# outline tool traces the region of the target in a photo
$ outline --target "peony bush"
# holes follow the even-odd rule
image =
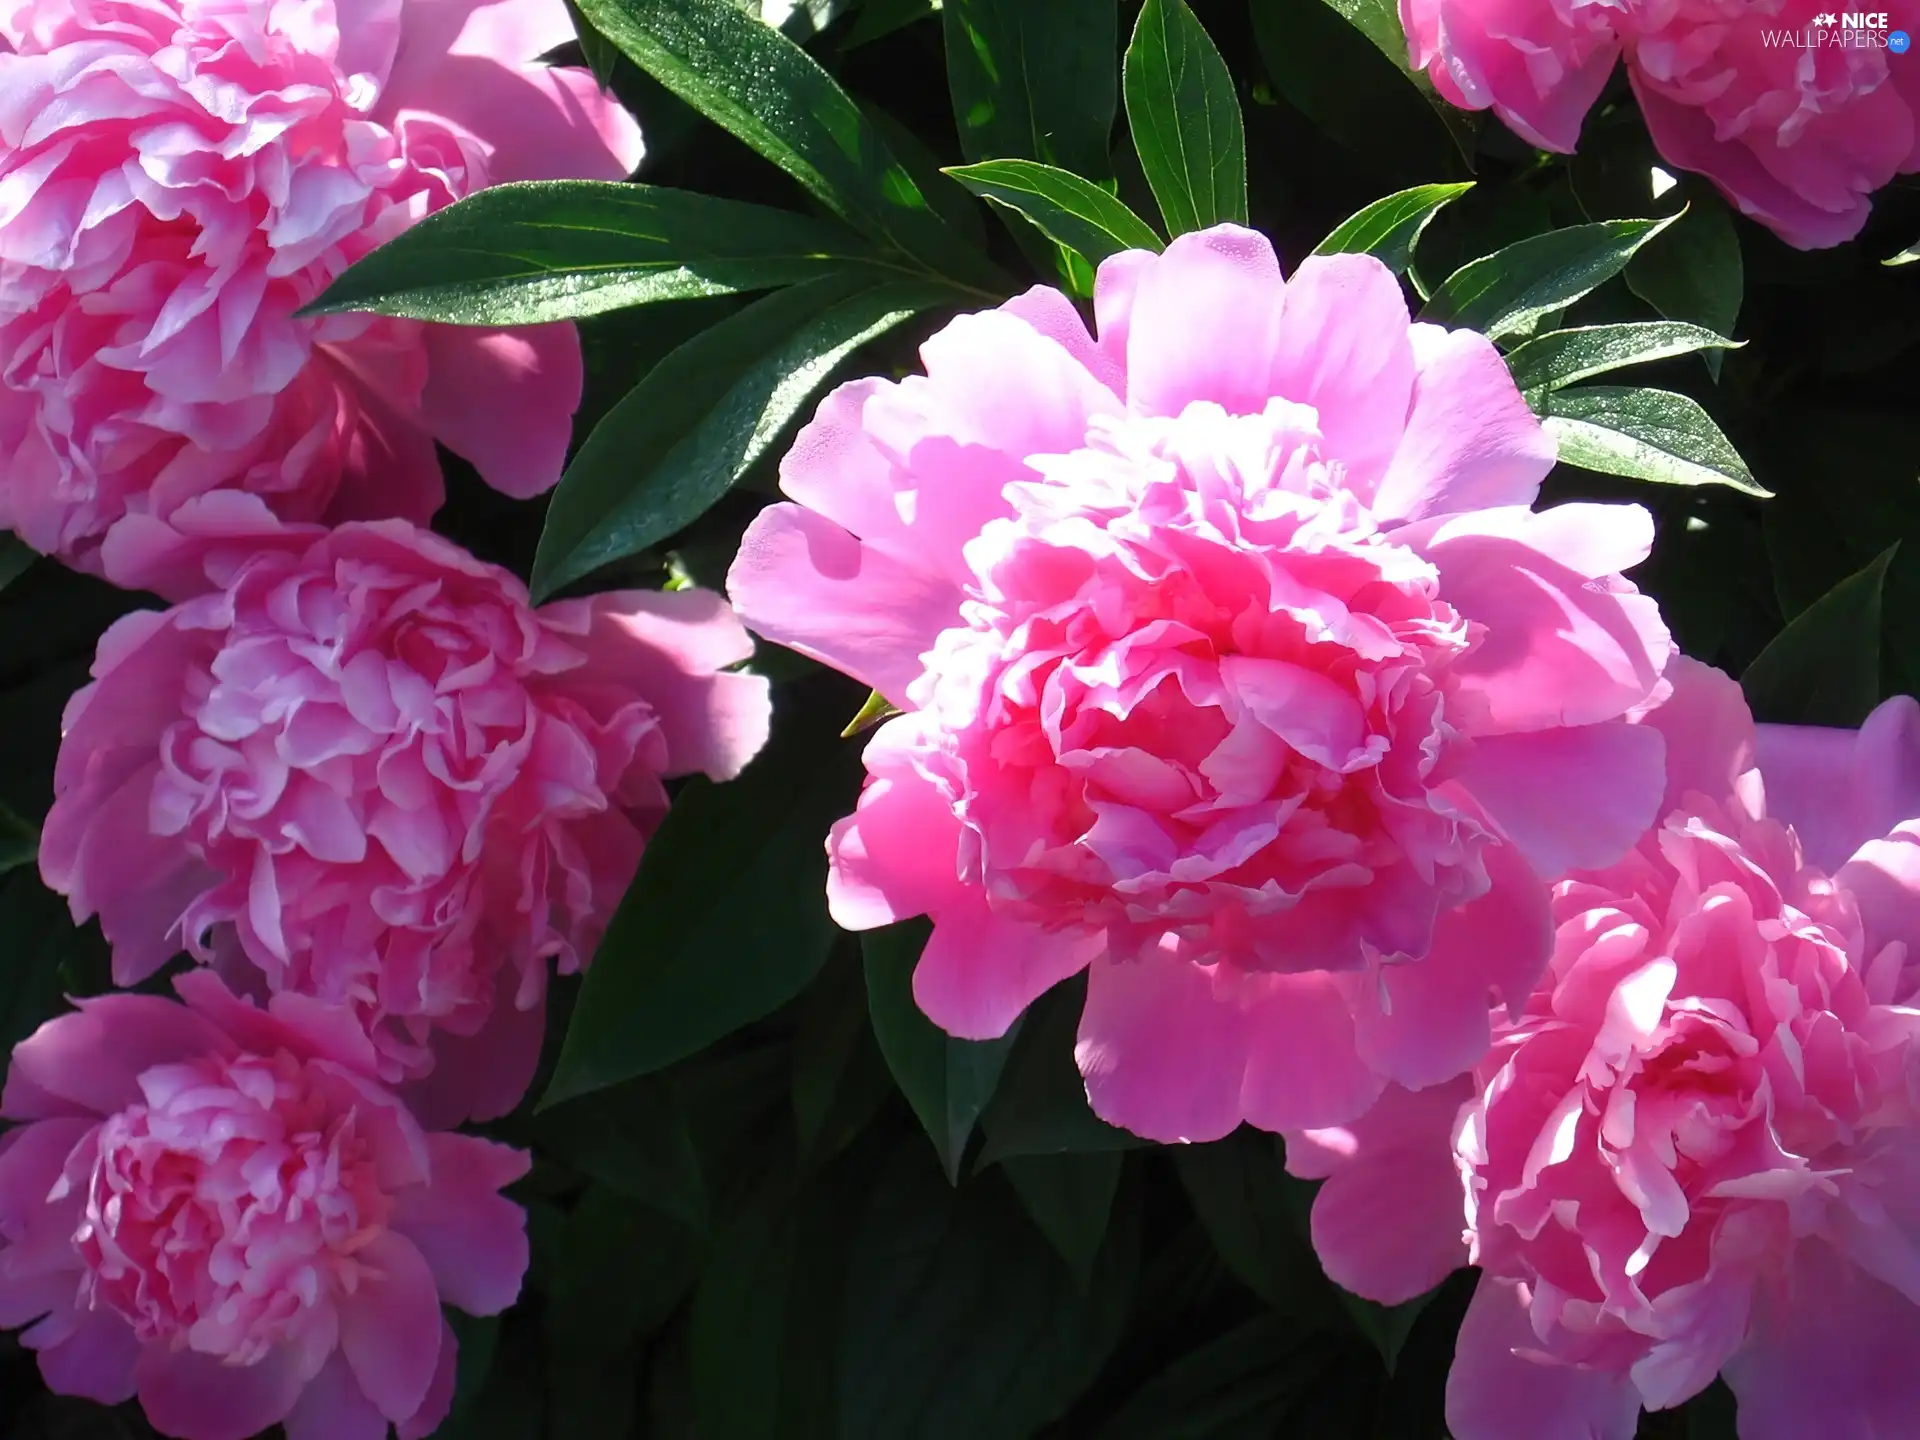
[[[1319,0],[0,0],[0,1103],[0,1436],[416,1440],[1369,1436],[1379,1440],[1870,1440],[1920,1428],[1920,509],[1911,374],[1920,320],[1914,15],[1736,3],[1322,5]]]

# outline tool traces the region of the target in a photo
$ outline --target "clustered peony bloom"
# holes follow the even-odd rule
[[[130,526],[114,538],[117,561],[151,587],[192,599],[122,619],[101,640],[91,683],[70,702],[41,851],[42,872],[80,920],[99,913],[120,985],[135,983],[185,947],[244,989],[299,992],[351,1007],[371,1033],[384,1083],[431,1079],[413,1101],[446,1121],[505,1113],[523,1094],[538,1059],[547,961],[571,971],[587,960],[668,803],[661,777],[697,771],[729,779],[765,741],[770,709],[767,681],[724,669],[748,656],[752,643],[723,601],[711,592],[615,592],[533,608],[515,577],[401,521],[354,523],[329,531],[281,526],[251,497],[221,493],[183,507],[172,526]]]
[[[1465,109],[1491,108],[1524,139],[1551,150],[1572,153],[1584,118],[1622,55],[1654,144],[1667,161],[1710,178],[1740,210],[1802,249],[1836,245],[1857,236],[1870,210],[1869,196],[1899,175],[1920,171],[1920,73],[1862,33],[1846,44],[1839,29],[1814,23],[1827,7],[1817,0],[1577,0],[1400,0],[1411,65],[1425,70],[1444,97]]]
[[[1646,556],[1652,525],[1640,507],[1584,504],[1529,510],[1555,452],[1484,337],[1411,323],[1398,282],[1372,257],[1311,258],[1285,283],[1266,239],[1229,225],[1107,260],[1097,277],[1097,342],[1062,295],[1043,288],[951,325],[924,346],[925,377],[852,382],[829,396],[782,466],[787,502],[762,512],[745,536],[728,587],[749,627],[870,683],[904,710],[869,743],[859,810],[832,831],[829,905],[840,924],[860,930],[926,912],[935,926],[913,980],[920,1007],[951,1034],[996,1036],[1048,986],[1090,967],[1077,1054],[1097,1112],[1153,1139],[1213,1139],[1246,1120],[1270,1128],[1341,1123],[1363,1112],[1388,1081],[1431,1085],[1468,1067],[1487,1044],[1489,988],[1519,1004],[1547,960],[1547,876],[1615,860],[1653,819],[1662,783],[1659,735],[1623,719],[1656,698],[1672,645],[1653,605],[1617,574]]]
[[[442,1301],[483,1316],[513,1304],[529,1259],[523,1211],[497,1192],[527,1172],[527,1156],[477,1137],[424,1132],[403,1103],[368,1077],[372,1050],[350,1015],[295,995],[275,997],[265,1011],[233,996],[215,975],[199,970],[177,980],[183,1004],[152,995],[106,995],[46,1024],[14,1051],[0,1113],[19,1124],[0,1138],[0,1325],[21,1326],[51,1390],[115,1404],[136,1396],[156,1429],[193,1440],[242,1440],[284,1420],[288,1440],[383,1437],[393,1421],[402,1440],[428,1435],[446,1414],[453,1394],[456,1341],[441,1312]]]
[[[1461,1335],[1448,1391],[1447,1424],[1459,1440],[1631,1440],[1641,1408],[1676,1406],[1723,1374],[1737,1397],[1742,1440],[1907,1434],[1920,1398],[1920,935],[1920,821],[1846,840],[1850,855],[1832,876],[1806,862],[1793,829],[1767,814],[1776,777],[1754,767],[1755,731],[1734,682],[1693,662],[1680,662],[1673,701],[1649,717],[1669,738],[1667,814],[1618,865],[1575,874],[1555,889],[1556,949],[1546,978],[1468,1080],[1415,1095],[1394,1090],[1357,1126],[1288,1137],[1295,1173],[1330,1176],[1314,1210],[1314,1239],[1333,1278],[1364,1295],[1393,1302],[1421,1292],[1461,1262],[1484,1270]],[[1881,787],[1916,812],[1916,706],[1905,699],[1881,708],[1860,736],[1776,729],[1757,750],[1797,756],[1778,787],[1789,813],[1846,804],[1859,759],[1879,757]]]
[[[291,522],[432,516],[443,493],[434,440],[471,459],[490,483],[513,495],[536,494],[558,480],[582,383],[578,338],[569,324],[496,332],[362,316],[301,320],[293,314],[350,263],[428,212],[498,181],[566,177],[620,179],[639,161],[638,128],[582,71],[544,68],[537,57],[573,36],[560,0],[0,0],[0,523],[40,550],[127,583],[102,561],[101,540],[124,515],[167,517],[187,499],[223,487],[255,493]]]

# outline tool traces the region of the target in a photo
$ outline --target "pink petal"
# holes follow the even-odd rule
[[[53,1344],[38,1349],[39,1369],[48,1389],[58,1394],[82,1397],[104,1405],[118,1405],[132,1398],[136,1392],[135,1369],[142,1348],[128,1322],[115,1311],[100,1309],[89,1312],[69,1334]],[[67,1276],[69,1287],[74,1284],[74,1276]]]
[[[1114,372],[1124,377],[1134,303],[1141,281],[1159,263],[1159,254],[1146,250],[1132,250],[1111,255],[1097,268],[1094,301],[1098,348],[1109,360]]]
[[[1464,1185],[1453,1156],[1452,1129],[1461,1104],[1473,1096],[1472,1083],[1465,1078],[1416,1093],[1391,1085],[1367,1114],[1343,1129],[1287,1136],[1289,1171],[1328,1174],[1312,1209],[1312,1239],[1328,1276],[1345,1289],[1384,1304],[1399,1304],[1425,1293],[1467,1262]],[[1309,1166],[1296,1167],[1295,1151],[1317,1148],[1324,1154],[1337,1146],[1344,1154],[1323,1170]]]
[[[909,917],[965,905],[964,888],[958,872],[962,828],[951,802],[911,764],[924,727],[917,717],[908,714],[885,723],[869,742],[863,758],[871,778],[861,794],[855,814],[836,823],[829,838],[828,904],[835,922],[849,930],[873,929]]]
[[[761,636],[812,657],[876,689],[898,706],[906,706],[906,688],[922,673],[921,654],[930,649],[940,631],[958,621],[960,590],[942,577],[909,568],[863,544],[831,522],[794,504],[776,504],[761,512],[746,531],[727,580],[728,592],[745,623]]]
[[[1539,1362],[1513,1352],[1540,1348],[1528,1317],[1526,1289],[1515,1282],[1483,1274],[1460,1332],[1446,1394],[1446,1424],[1456,1440],[1633,1440],[1640,1410],[1638,1394],[1625,1374]]]
[[[1346,462],[1349,483],[1364,493],[1383,475],[1398,445],[1408,417],[1415,372],[1414,355],[1408,340],[1409,315],[1399,283],[1385,266],[1371,256],[1308,257],[1287,281],[1270,393],[1316,407],[1328,456]]]
[[[1484,707],[1484,717],[1466,716],[1472,734],[1592,724],[1620,716],[1652,695],[1675,648],[1653,601],[1612,576],[1646,557],[1652,538],[1652,518],[1639,506],[1574,504],[1539,513],[1513,508],[1481,511],[1407,528],[1398,535],[1439,568],[1442,599],[1487,628],[1478,646],[1453,667],[1463,696]]]
[[[1247,999],[1247,1059],[1242,1091],[1242,1111],[1246,1122],[1271,1131],[1345,1123],[1364,1112],[1381,1093],[1382,1081],[1362,1060],[1357,1051],[1351,1001],[1344,982],[1324,972],[1307,971],[1298,973],[1246,974],[1238,982]]]
[[[401,11],[404,29],[397,61],[371,118],[390,125],[406,110],[449,121],[489,141],[489,182],[554,178],[623,179],[636,167],[644,151],[637,125],[612,97],[600,94],[590,75],[580,71],[551,70],[536,63],[541,55],[574,38],[563,8],[544,0],[416,0]]]
[[[1860,191],[1833,205],[1817,203],[1770,171],[1745,137],[1722,140],[1717,134],[1716,121],[1706,108],[1673,100],[1637,66],[1629,66],[1629,77],[1656,150],[1672,165],[1707,175],[1742,213],[1768,226],[1790,244],[1802,249],[1824,248],[1848,242],[1862,230],[1870,210],[1869,195]],[[1754,143],[1766,143],[1756,135]]]
[[[1161,256],[1140,265],[1133,282],[1126,326],[1128,401],[1138,413],[1176,417],[1194,401],[1214,401],[1232,414],[1259,414],[1266,406],[1278,351],[1284,290],[1278,262],[1269,240],[1256,232],[1229,224],[1176,237]],[[1106,320],[1102,316],[1103,346],[1107,343]]]
[[[458,1376],[458,1341],[451,1327],[444,1320],[439,1360],[433,1380],[418,1412],[395,1426],[398,1440],[423,1440],[434,1433],[449,1415],[455,1395]]]
[[[15,1083],[24,1082],[42,1095],[55,1096],[100,1117],[110,1115],[141,1099],[136,1079],[152,1066],[210,1055],[231,1056],[238,1048],[219,1027],[184,1006],[154,995],[112,994],[81,1001],[79,1010],[48,1021],[15,1048],[4,1099],[0,1099],[0,1109],[10,1117],[25,1118],[16,1108]]]
[[[1759,725],[1756,738],[1768,814],[1795,827],[1808,861],[1832,873],[1865,842],[1884,836],[1902,821],[1920,817],[1920,702],[1900,695],[1878,705],[1857,731],[1805,726]]]
[[[583,371],[578,336],[571,324],[559,323],[507,330],[431,325],[422,332],[430,370],[421,400],[420,421],[443,445],[472,462],[488,485],[514,498],[529,498],[549,490],[561,476],[572,434],[572,419],[582,397]]]
[[[1404,433],[1371,504],[1380,519],[1417,519],[1499,506],[1531,504],[1557,456],[1556,448],[1520,395],[1498,350],[1482,336],[1468,331],[1445,331],[1433,325],[1413,324],[1408,331],[1415,367],[1411,405],[1404,418]]]
[[[1150,950],[1135,958],[1120,961],[1104,956],[1091,967],[1075,1053],[1093,1111],[1107,1122],[1159,1143],[1208,1142],[1229,1135],[1244,1119],[1242,1098],[1250,1045],[1246,1013],[1236,1000],[1233,978],[1216,987],[1215,969]]]
[[[305,1389],[285,1420],[286,1440],[388,1440],[388,1421],[361,1389],[343,1355],[336,1351]]]
[[[443,1328],[438,1295],[428,1262],[412,1241],[392,1230],[379,1235],[358,1253],[369,1272],[356,1294],[339,1302],[341,1349],[357,1381],[370,1400],[391,1420],[404,1420],[420,1409],[435,1376]]]
[[[1553,932],[1549,891],[1510,846],[1485,852],[1492,888],[1477,900],[1441,914],[1430,950],[1420,959],[1381,967],[1378,989],[1362,991],[1355,1018],[1359,1055],[1379,1074],[1413,1090],[1438,1084],[1467,1070],[1480,1060],[1491,1041],[1490,1006],[1502,1002],[1517,1014],[1550,959]]]
[[[199,1440],[246,1440],[286,1418],[311,1376],[303,1372],[301,1352],[292,1345],[277,1346],[252,1366],[231,1366],[214,1357],[188,1349],[149,1344],[141,1349],[135,1368],[137,1395],[149,1422],[164,1434]]]
[[[1720,802],[1734,793],[1737,780],[1754,767],[1758,753],[1756,729],[1738,683],[1721,671],[1682,655],[1676,655],[1665,674],[1672,688],[1671,696],[1649,713],[1643,723],[1662,734],[1666,748],[1666,786],[1661,812],[1675,808],[1690,791]],[[1766,786],[1771,809],[1772,785]]]
[[[1790,1285],[1767,1292],[1755,1306],[1748,1342],[1722,1369],[1737,1399],[1741,1440],[1800,1440],[1807,1436],[1888,1437],[1911,1434],[1914,1414],[1920,1413],[1920,1333],[1913,1304],[1890,1287],[1841,1262],[1827,1246],[1816,1241],[1804,1243],[1796,1254]]]
[[[426,1260],[441,1300],[475,1316],[500,1314],[517,1300],[529,1258],[525,1210],[498,1192],[527,1174],[531,1159],[526,1153],[476,1137],[441,1132],[427,1136],[431,1167],[429,1184],[404,1191],[397,1199],[392,1227],[412,1241]]]
[[[752,657],[753,640],[724,598],[708,590],[691,589],[677,592],[635,591],[611,592],[542,607],[541,617],[587,656],[585,668],[554,679],[555,687],[563,691],[578,680],[643,697],[656,714],[667,743],[670,775],[702,772],[716,780],[732,780],[766,743],[771,719],[771,687],[763,677],[721,672]]]
[[[1865,934],[1865,954],[1872,956],[1890,943],[1899,942],[1909,947],[1909,956],[1920,931],[1920,822],[1905,822],[1886,838],[1866,843],[1834,874],[1836,885],[1851,894],[1858,908]],[[1879,1003],[1910,1003],[1908,994],[1875,994]]]
[[[466,1036],[441,1028],[433,1036],[434,1065],[431,1073],[404,1088],[405,1100],[424,1125],[437,1129],[500,1118],[516,1108],[533,1083],[545,1034],[546,1005],[543,1000],[523,1009],[517,1002],[517,971],[503,966],[488,1019],[476,1035]]]
[[[1541,877],[1558,878],[1573,869],[1599,869],[1615,863],[1657,819],[1665,783],[1663,735],[1651,726],[1617,722],[1481,737],[1474,742],[1451,776],[1474,797]]]
[[[1120,361],[1096,344],[1074,303],[1058,290],[1045,286],[1037,285],[1001,304],[1000,311],[1021,319],[1036,332],[1058,344],[1102,386],[1114,396],[1125,394],[1125,375]]]
[[[996,916],[979,896],[970,894],[966,903],[934,915],[934,929],[913,974],[913,992],[920,1009],[943,1030],[959,1038],[981,1040],[999,1038],[1034,999],[1060,981],[1084,969],[1103,943],[1099,934],[1052,933]]]

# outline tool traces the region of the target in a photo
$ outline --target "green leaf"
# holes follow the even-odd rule
[[[1343,149],[1362,168],[1396,186],[1446,172],[1455,162],[1456,146],[1472,156],[1473,142],[1470,126],[1463,144],[1453,137],[1451,123],[1465,116],[1433,95],[1425,76],[1406,71],[1404,46],[1397,54],[1380,50],[1369,36],[1323,0],[1252,0],[1251,13],[1254,37],[1267,74],[1279,96]]]
[[[579,11],[575,0],[565,0],[567,12],[573,23],[583,57],[603,93],[611,92],[620,58],[619,50],[597,32]]]
[[[990,1100],[1019,1029],[1019,1021],[1000,1039],[970,1042],[947,1035],[921,1012],[912,994],[912,974],[930,931],[926,921],[911,921],[864,933],[861,938],[872,1029],[891,1072],[931,1140],[950,1182],[957,1182],[960,1166],[979,1117]]]
[[[855,1138],[895,1092],[895,1084],[873,1038],[868,1020],[868,998],[858,942],[850,936],[836,945],[825,972],[800,1001],[792,1045],[791,1107],[800,1156],[815,1165],[831,1158]]]
[[[5,964],[0,964],[0,1047],[9,1052],[48,1019],[63,1011],[62,991],[74,987],[62,974],[63,964],[84,935],[74,930],[63,903],[43,886],[36,872],[26,869],[0,880],[0,937],[4,937]]]
[[[1898,548],[1897,543],[1795,617],[1753,660],[1741,677],[1741,686],[1757,719],[1771,723],[1857,728],[1883,697],[1880,668],[1882,599],[1886,576]]]
[[[902,712],[876,690],[871,692],[859,711],[841,732],[840,738],[849,739],[897,715]]]
[[[1397,67],[1405,71],[1409,52],[1397,5],[1391,0],[1325,0],[1326,4],[1366,37]]]
[[[908,173],[846,92],[797,44],[724,0],[578,0],[582,13],[606,37],[668,89],[792,176],[823,204],[857,228],[955,280],[992,289],[1003,282],[992,263],[959,240],[935,214]]]
[[[947,74],[963,153],[972,161],[1016,157],[1039,161],[1084,175],[1106,177],[1112,173],[1109,148],[1117,101],[1117,0],[947,0],[943,12]]]
[[[1084,993],[1084,980],[1063,982],[1033,1005],[982,1122],[986,1139],[975,1165],[976,1172],[1009,1157],[1082,1153],[1136,1148],[1147,1142],[1099,1119],[1091,1110],[1073,1055],[1077,1025]]]
[[[1895,267],[1920,261],[1920,241],[1881,262],[1884,266]]]
[[[667,1215],[693,1230],[704,1230],[708,1220],[708,1196],[685,1118],[671,1088],[655,1078],[638,1079],[549,1109],[527,1120],[511,1119],[501,1125],[507,1135],[595,1180],[617,1194]]]
[[[595,428],[569,465],[550,503],[532,572],[532,592],[538,601],[606,564],[661,542],[699,517],[769,450],[842,361],[861,345],[920,311],[952,298],[951,292],[926,282],[873,284],[866,276],[840,274],[766,296],[671,351]]]
[[[1228,1268],[1260,1298],[1280,1312],[1298,1316],[1329,1305],[1333,1296],[1308,1243],[1289,1215],[1298,1198],[1291,1193],[1297,1184],[1285,1173],[1279,1141],[1273,1136],[1243,1129],[1217,1142],[1179,1147],[1172,1152],[1178,1174],[1201,1222]]]
[[[487,188],[423,219],[353,265],[302,313],[319,314],[356,310],[468,325],[519,325],[586,317],[629,306],[782,286],[846,269],[849,264],[883,262],[869,243],[839,223],[666,187],[584,181],[540,181]]]
[[[931,18],[942,10],[942,0],[866,0],[855,23],[843,43],[843,49],[849,50],[881,38],[917,21]]]
[[[545,1312],[550,1341],[566,1352],[618,1356],[663,1324],[693,1286],[700,1267],[702,1236],[676,1219],[633,1202],[627,1194],[610,1186],[591,1185],[569,1211],[561,1236]]]
[[[0,591],[4,589],[28,570],[39,558],[37,553],[11,533],[0,532]]]
[[[1262,1314],[1173,1360],[1135,1391],[1122,1407],[1093,1432],[1092,1440],[1264,1440],[1292,1432],[1284,1424],[1326,1368],[1334,1350],[1326,1339],[1277,1314]]]
[[[1571,304],[1623,270],[1637,250],[1674,221],[1674,219],[1609,221],[1566,228],[1520,241],[1455,270],[1433,295],[1418,318],[1424,321],[1480,331],[1491,338],[1528,333],[1539,320]]]
[[[1023,1219],[1004,1186],[992,1181],[950,1189],[916,1146],[898,1151],[881,1171],[857,1227],[847,1270],[839,1369],[841,1440],[952,1440],[1028,1436],[1061,1414],[1101,1368],[1125,1321],[1137,1263],[1137,1212],[1117,1218],[1086,1290],[1080,1290],[1039,1233]]]
[[[1629,288],[1668,319],[1695,324],[1721,335],[1731,335],[1740,313],[1744,286],[1743,263],[1739,237],[1728,204],[1708,185],[1695,187],[1679,220],[1658,240],[1635,255],[1624,275]],[[1718,379],[1721,354],[1710,351],[1704,355],[1710,373]]]
[[[1170,233],[1176,235],[1226,222],[1245,224],[1248,217],[1245,143],[1242,117],[1232,78],[1221,56],[1185,0],[1146,0],[1124,58],[1124,89],[1128,121],[1142,167]]]
[[[1358,253],[1373,255],[1397,275],[1406,272],[1422,232],[1444,206],[1473,187],[1473,182],[1425,185],[1402,191],[1370,204],[1336,228],[1312,253],[1319,255]]]
[[[1013,1187],[1027,1213],[1066,1262],[1078,1285],[1084,1289],[1091,1283],[1094,1266],[1105,1235],[1120,1181],[1124,1157],[1118,1150],[1075,1154],[1019,1156],[1003,1160],[1000,1167]]]
[[[835,820],[849,812],[858,789],[859,747],[840,743],[816,715],[786,716],[777,703],[771,742],[738,779],[722,785],[696,776],[676,795],[586,975],[543,1108],[661,1069],[779,1007],[803,989],[819,971],[837,934],[822,902],[827,870],[822,838]]]
[[[1560,461],[1590,470],[1661,483],[1685,485],[1722,484],[1759,498],[1771,498],[1709,415],[1691,397],[1653,388],[1592,386],[1530,393],[1528,397],[1557,445]]]
[[[1704,328],[1677,322],[1603,324],[1550,332],[1516,347],[1506,358],[1516,385],[1522,390],[1557,389],[1577,381],[1622,368],[1704,350],[1739,348],[1740,344]]]
[[[0,874],[34,862],[37,857],[40,837],[37,827],[20,818],[4,805],[0,803]]]
[[[1097,264],[1112,254],[1131,249],[1162,250],[1162,242],[1153,229],[1106,189],[1067,171],[1026,160],[997,160],[946,170],[973,193],[1020,213],[1049,238]]]

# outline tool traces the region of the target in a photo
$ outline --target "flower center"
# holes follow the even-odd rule
[[[339,1113],[298,1060],[283,1054],[157,1066],[139,1079],[146,1101],[109,1118],[103,1126],[76,1247],[88,1267],[87,1287],[93,1303],[107,1305],[126,1318],[142,1341],[167,1341],[247,1365],[299,1330],[320,1304],[354,1279],[354,1254],[382,1229],[390,1207],[352,1112]]]

